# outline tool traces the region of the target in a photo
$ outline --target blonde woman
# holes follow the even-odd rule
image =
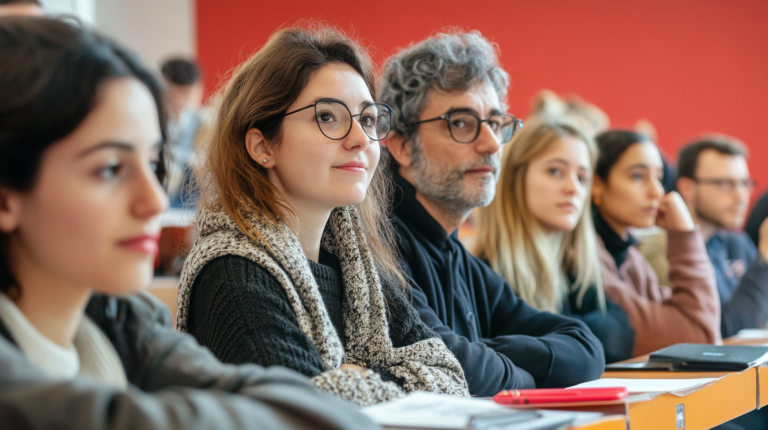
[[[598,154],[594,142],[571,125],[545,120],[540,120],[532,123],[517,135],[504,153],[496,197],[489,206],[479,211],[479,230],[477,254],[506,279],[519,296],[538,309],[577,317],[586,323],[603,344],[607,363],[631,357],[634,335],[626,315],[618,306],[606,301],[603,291],[594,229],[589,204],[592,168]]]

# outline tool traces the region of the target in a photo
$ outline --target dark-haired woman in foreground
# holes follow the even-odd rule
[[[635,331],[634,355],[641,355],[677,343],[720,343],[720,310],[713,270],[709,261],[700,232],[696,228],[682,198],[675,192],[664,194],[662,185],[663,169],[661,157],[654,143],[641,134],[627,131],[607,131],[595,137],[600,153],[595,170],[592,199],[596,209],[594,217],[595,227],[600,239],[599,248],[605,295],[625,310]],[[634,246],[635,241],[630,232],[631,227],[646,228],[655,224],[667,231],[669,239],[667,254],[670,264],[669,275],[671,289],[663,289],[649,263]]]
[[[0,19],[0,256],[0,422],[4,429],[194,429],[375,428],[373,424],[342,402],[318,392],[305,378],[286,369],[223,365],[187,335],[172,331],[167,310],[139,290],[150,281],[160,226],[159,215],[168,204],[157,176],[162,176],[162,112],[158,84],[134,57],[113,43],[83,29],[55,20],[42,18]]]
[[[177,323],[226,362],[287,366],[308,375],[319,388],[361,405],[379,403],[415,390],[467,395],[466,381],[459,363],[433,331],[424,324],[404,293],[405,280],[392,254],[389,225],[385,217],[387,179],[379,166],[380,142],[389,133],[391,108],[376,102],[372,66],[362,48],[335,31],[291,28],[275,33],[266,45],[237,71],[224,90],[212,137],[202,151],[203,166],[197,181],[203,185],[197,223],[199,236],[182,270]]]

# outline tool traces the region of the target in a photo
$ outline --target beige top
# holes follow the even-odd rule
[[[83,316],[78,327],[72,344],[67,349],[48,339],[34,327],[14,303],[4,294],[0,292],[0,317],[7,327],[17,344],[29,361],[44,372],[57,379],[70,380],[80,376],[115,386],[122,389],[127,389],[127,380],[123,366],[115,349],[104,333],[89,319]]]

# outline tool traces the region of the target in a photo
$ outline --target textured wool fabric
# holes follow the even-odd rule
[[[264,366],[280,365],[296,370],[311,378],[327,370],[311,340],[300,329],[282,285],[259,265],[243,257],[229,255],[219,257],[205,265],[193,284],[187,324],[188,332],[224,362],[233,364],[258,363]],[[413,344],[437,336],[421,319],[400,285],[395,282],[382,282],[382,289],[386,306],[390,340],[395,348]],[[334,255],[321,249],[319,263],[309,262],[323,301],[332,323],[343,345],[345,345],[343,307],[344,286],[341,278],[340,263]],[[393,381],[400,385],[404,382],[384,369],[371,368],[385,380]]]
[[[355,207],[336,208],[330,216],[322,241],[322,247],[337,257],[340,263],[345,290],[344,329],[346,345],[342,343],[331,321],[314,277],[296,236],[285,225],[278,229],[268,227],[255,218],[251,220],[268,245],[256,243],[246,236],[226,212],[201,210],[195,218],[200,236],[193,247],[183,269],[178,298],[177,328],[187,332],[191,289],[197,276],[206,264],[217,257],[235,255],[249,259],[263,268],[282,285],[301,331],[309,337],[320,355],[326,371],[312,378],[317,387],[360,405],[372,404],[397,398],[405,392],[420,390],[460,395],[468,394],[463,372],[458,362],[438,338],[431,338],[403,347],[395,347],[390,339],[381,284],[370,253],[362,237],[356,233],[362,229]],[[368,368],[383,369],[403,381],[402,390],[394,383],[382,381],[378,373],[370,369],[360,373],[340,371],[340,366],[345,363],[356,364]]]

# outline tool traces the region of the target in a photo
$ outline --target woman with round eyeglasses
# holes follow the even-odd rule
[[[380,144],[390,131],[391,109],[386,104],[376,103],[372,67],[367,56],[359,46],[336,31],[293,28],[277,31],[263,48],[237,71],[223,92],[212,137],[202,150],[203,163],[197,174],[202,196],[196,220],[199,236],[185,264],[179,289],[177,327],[192,334],[224,362],[287,366],[309,376],[318,387],[361,406],[393,399],[415,390],[467,395],[467,385],[460,365],[438,337],[423,324],[405,293],[405,278],[393,254],[392,235],[385,214],[388,179],[379,166]]]
[[[168,202],[161,186],[164,118],[160,85],[136,58],[117,44],[81,27],[50,18],[0,18],[0,255],[0,426],[4,429],[119,430],[135,429],[150,430],[373,428],[377,426],[345,402],[319,392],[305,377],[287,369],[224,365],[188,335],[173,330],[167,308],[141,291],[151,280],[160,227],[160,215]]]

